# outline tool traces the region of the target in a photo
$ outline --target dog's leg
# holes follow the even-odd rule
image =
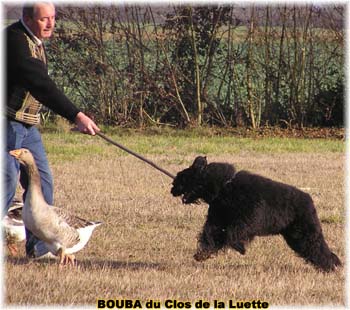
[[[198,261],[203,261],[209,258],[220,250],[227,246],[231,247],[243,255],[246,253],[245,244],[249,242],[253,239],[254,233],[249,234],[249,231],[247,231],[245,223],[241,223],[237,220],[233,225],[231,222],[230,227],[224,227],[211,221],[212,218],[208,218],[199,239],[199,244],[197,252],[193,257]]]
[[[331,252],[326,242],[322,233],[321,227],[316,223],[309,223],[306,225],[300,225],[300,221],[299,224],[292,225],[285,230],[282,234],[288,245],[300,256],[305,259],[305,261],[312,263],[315,267],[322,270],[326,272],[333,271],[337,266],[341,266],[341,263],[339,259],[335,254]]]
[[[198,247],[197,251],[194,256],[194,259],[198,261],[203,261],[208,259],[215,254],[226,245],[226,231],[220,226],[211,223],[207,220],[199,237]]]
[[[251,242],[256,234],[256,232],[248,230],[247,225],[243,223],[236,219],[235,223],[231,223],[227,230],[227,245],[231,247],[242,255],[245,255],[246,251],[245,246],[250,242]]]

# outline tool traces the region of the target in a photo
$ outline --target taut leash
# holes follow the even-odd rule
[[[138,154],[122,145],[114,141],[100,132],[96,132],[96,134],[108,142],[114,145],[132,155],[147,163],[156,169],[160,171],[168,176],[173,179],[176,177],[170,173],[157,165],[151,161]]]

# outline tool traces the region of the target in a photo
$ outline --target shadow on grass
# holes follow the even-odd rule
[[[4,263],[8,263],[14,265],[26,265],[30,263],[32,261],[26,257],[19,257],[9,256],[5,256],[4,259]]]
[[[77,262],[77,266],[80,270],[105,269],[117,269],[140,270],[150,269],[159,270],[164,270],[167,268],[158,263],[146,262],[131,262],[123,261],[103,260],[91,259],[93,260],[85,259],[80,259],[75,262]],[[24,257],[14,257],[8,256],[3,260],[7,263],[14,265],[27,265],[31,264],[40,265],[49,265],[58,266],[58,260],[54,259],[43,259],[37,260],[31,259]]]
[[[148,269],[161,270],[165,270],[165,267],[158,263],[146,262],[130,262],[124,261],[102,260],[98,260],[94,259],[90,260],[86,259],[87,260],[78,260],[78,266],[82,269],[117,269],[140,270]]]

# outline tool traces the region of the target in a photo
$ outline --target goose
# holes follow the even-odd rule
[[[50,252],[59,258],[59,265],[75,265],[75,253],[81,250],[88,242],[95,228],[103,223],[99,221],[89,221],[73,215],[63,209],[47,204],[43,196],[41,188],[40,176],[33,156],[28,149],[21,148],[8,152],[14,157],[24,166],[27,173],[29,182],[27,195],[24,204],[22,216],[25,227],[33,233],[36,237],[44,242]]]
[[[25,240],[26,236],[25,231],[25,227],[22,219],[22,215],[23,203],[20,201],[15,200],[2,220],[2,224],[8,249],[11,255],[16,256],[18,253],[18,249],[16,244]]]

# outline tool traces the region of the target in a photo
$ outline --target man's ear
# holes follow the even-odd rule
[[[196,157],[191,167],[192,169],[199,170],[199,171],[203,169],[207,166],[207,160],[205,156],[200,156]]]
[[[31,25],[31,21],[32,21],[31,17],[27,15],[23,15],[22,17],[24,22],[27,26],[30,26]]]

